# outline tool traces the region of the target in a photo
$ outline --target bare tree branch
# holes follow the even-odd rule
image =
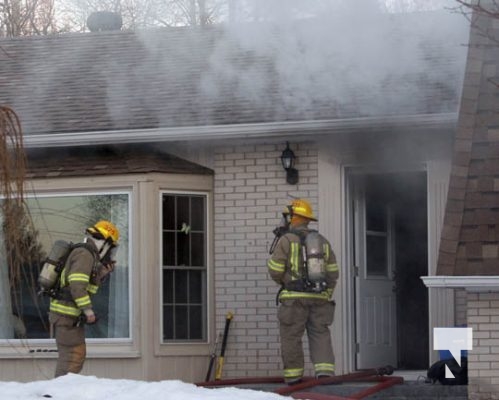
[[[56,31],[55,26],[55,14],[53,10],[54,0],[4,0],[0,5],[0,37],[6,37],[29,35],[37,35],[50,33]]]
[[[499,45],[499,39],[483,28],[477,23],[477,19],[483,16],[494,19],[499,19],[499,2],[496,0],[490,0],[486,2],[487,6],[484,6],[480,0],[477,1],[455,0],[459,5],[452,10],[459,12],[469,21],[470,25],[475,31],[479,37],[487,38],[494,46]]]
[[[494,0],[489,4],[492,4],[495,9],[495,10],[488,8],[484,7],[480,1],[476,3],[470,1],[458,0],[454,0],[463,7],[479,13],[482,14],[487,15],[494,18],[499,18],[499,8],[498,4],[496,0]]]

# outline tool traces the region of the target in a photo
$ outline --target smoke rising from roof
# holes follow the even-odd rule
[[[462,15],[447,10],[399,14],[382,12],[374,0],[253,0],[246,3],[256,7],[248,10],[246,22],[240,19],[222,26],[170,28],[129,32],[125,31],[59,35],[1,40],[0,71],[3,81],[0,92],[0,101],[13,106],[20,117],[26,134],[120,130],[142,130],[154,128],[349,118],[406,114],[456,113],[461,90],[467,47],[469,24]]]
[[[306,118],[321,115],[335,115],[339,117],[368,116],[383,114],[456,112],[456,99],[460,94],[465,62],[469,26],[464,17],[448,10],[402,14],[382,13],[374,1],[284,1],[258,2],[262,22],[227,25],[223,37],[218,41],[210,59],[210,66],[201,79],[203,94],[214,99],[224,94],[221,81],[232,81],[233,97],[253,104],[264,103],[267,110],[273,110],[278,118],[285,118],[291,112]],[[247,62],[232,58],[235,53],[246,55]]]

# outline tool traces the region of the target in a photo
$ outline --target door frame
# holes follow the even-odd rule
[[[357,371],[357,350],[356,341],[357,337],[356,320],[356,287],[355,283],[356,273],[354,265],[355,255],[353,205],[353,198],[351,189],[352,175],[378,174],[420,172],[426,172],[427,210],[428,241],[427,245],[429,251],[434,248],[435,244],[429,242],[435,239],[434,235],[429,235],[436,230],[433,225],[438,222],[430,220],[430,216],[435,214],[435,210],[430,210],[432,202],[430,196],[432,179],[430,175],[431,167],[425,162],[411,165],[388,168],[380,165],[363,166],[359,165],[344,165],[341,172],[342,178],[342,208],[344,216],[342,231],[344,236],[342,252],[342,266],[341,270],[343,277],[341,281],[345,288],[342,295],[344,315],[343,323],[343,342],[346,350],[343,361],[347,371]],[[429,252],[428,257],[428,275],[432,271],[433,263]],[[429,306],[429,321],[430,329],[435,318]],[[430,343],[432,339],[429,329]],[[431,295],[429,291],[429,300],[431,300]]]

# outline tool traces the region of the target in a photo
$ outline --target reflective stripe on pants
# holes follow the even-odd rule
[[[332,372],[331,369],[334,369],[334,354],[331,341],[329,326],[333,322],[334,314],[334,303],[321,300],[307,299],[296,299],[282,302],[279,307],[278,314],[281,343],[281,353],[285,378],[295,374],[290,374],[291,371],[297,371],[301,370],[303,375],[304,361],[304,354],[302,342],[303,333],[307,332],[310,349],[310,354],[312,362],[316,368],[316,372]]]

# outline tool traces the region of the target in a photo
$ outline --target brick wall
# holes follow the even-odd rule
[[[454,289],[455,307],[455,312],[454,317],[455,321],[454,326],[462,326],[467,325],[467,293],[465,289]]]
[[[318,193],[317,150],[312,143],[289,143],[297,158],[296,168],[300,172],[298,185],[288,185],[285,180],[285,174],[279,158],[285,146],[284,142],[277,144],[264,144],[224,147],[216,151],[214,162],[215,177],[214,218],[215,229],[214,248],[216,323],[217,332],[222,331],[227,311],[234,311],[234,318],[231,324],[231,333],[227,345],[224,378],[232,377],[281,375],[281,365],[279,339],[275,300],[278,287],[269,277],[266,265],[273,236],[272,231],[279,222],[282,211],[290,200],[289,195],[308,198],[316,210]],[[306,373],[313,373],[308,364]]]
[[[468,327],[472,327],[473,331],[473,350],[468,352],[469,386],[468,391],[470,400],[499,400],[499,293],[468,293],[467,303]]]

